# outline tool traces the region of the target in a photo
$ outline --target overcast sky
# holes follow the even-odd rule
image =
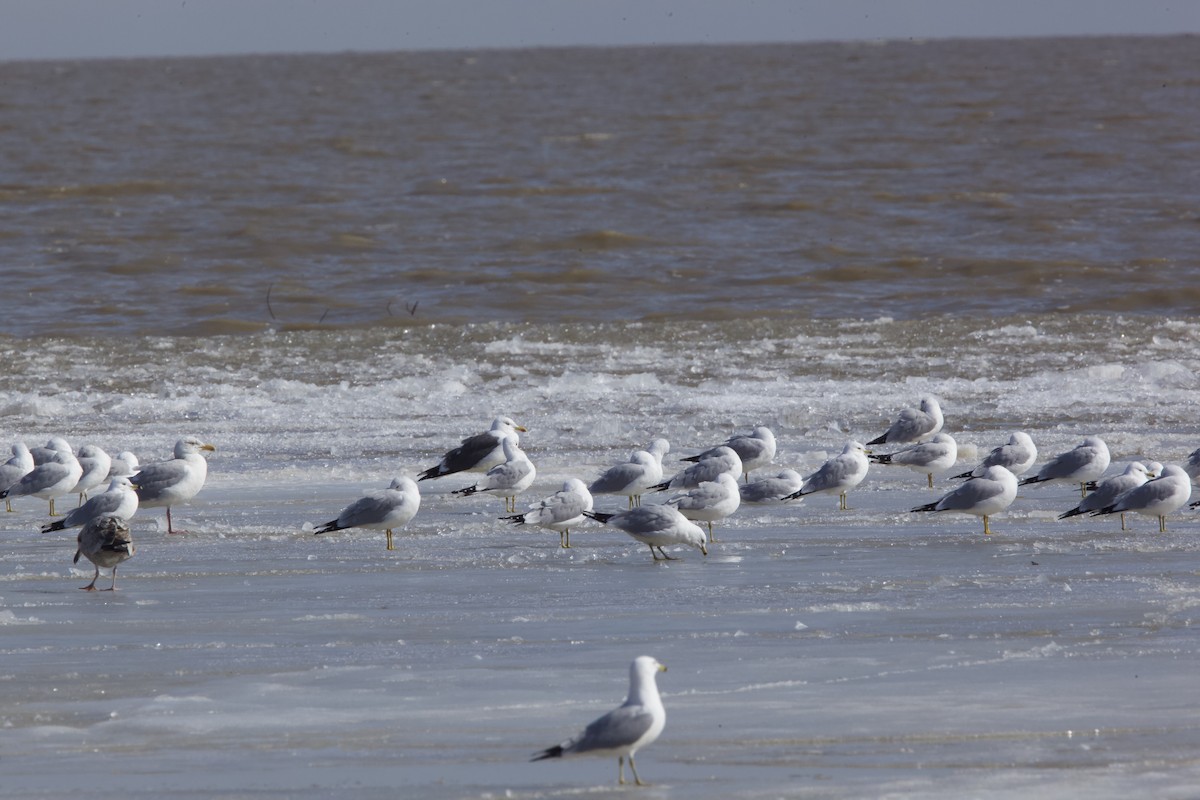
[[[200,55],[258,52],[309,52],[577,45],[604,45],[1013,36],[1200,33],[1200,0],[0,0],[0,59]]]

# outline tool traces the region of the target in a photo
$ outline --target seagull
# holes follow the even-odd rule
[[[776,441],[772,431],[764,426],[758,426],[749,434],[741,434],[730,437],[722,444],[736,451],[742,462],[742,468],[747,484],[749,481],[749,472],[754,469],[768,465],[772,462],[776,453]],[[697,455],[682,459],[683,461],[696,462],[715,455],[715,447]]]
[[[6,499],[32,495],[49,501],[49,516],[55,516],[54,502],[56,498],[70,494],[82,473],[82,468],[70,449],[53,451],[45,455],[48,460],[36,466],[16,482],[0,492],[0,498]]]
[[[848,510],[847,493],[859,484],[866,476],[869,466],[868,456],[870,452],[862,443],[851,440],[845,445],[841,454],[828,460],[816,471],[807,477],[800,489],[784,497],[784,500],[796,499],[809,494],[838,492],[839,496],[839,510]]]
[[[910,445],[894,453],[868,456],[874,463],[899,465],[927,475],[928,487],[932,489],[934,473],[943,472],[953,466],[957,459],[957,445],[953,437],[945,433],[937,433],[927,441]]]
[[[112,583],[108,591],[115,591],[116,571],[118,565],[134,555],[135,549],[128,524],[124,519],[114,515],[102,515],[87,522],[77,536],[78,547],[72,563],[77,563],[82,555],[94,564],[95,571],[92,582],[80,589],[87,591],[94,591],[101,567],[112,569]]]
[[[401,476],[393,479],[386,489],[367,493],[343,509],[337,518],[319,526],[314,531],[314,535],[357,527],[386,531],[387,550],[394,550],[393,530],[407,524],[416,514],[420,508],[421,498],[417,483],[407,476]]]
[[[802,487],[804,480],[802,476],[791,468],[782,470],[773,476],[759,479],[751,483],[743,485],[740,489],[741,503],[746,504],[773,504],[782,502],[786,496],[796,492]]]
[[[1160,532],[1167,532],[1166,516],[1188,503],[1191,495],[1191,481],[1186,471],[1178,465],[1170,464],[1164,467],[1158,477],[1128,491],[1120,496],[1112,503],[1094,512],[1092,516],[1130,511],[1158,518]]]
[[[895,421],[884,434],[868,442],[868,446],[880,444],[906,444],[919,442],[931,437],[940,431],[944,421],[939,402],[935,397],[927,395],[921,398],[919,408],[906,408],[901,411]]]
[[[663,479],[662,458],[670,449],[669,441],[659,438],[652,441],[646,449],[634,451],[629,461],[612,466],[599,476],[588,488],[592,494],[610,494],[628,496],[630,509],[641,505],[641,495]]]
[[[617,755],[619,770],[619,784],[625,784],[624,761],[627,756],[636,785],[644,785],[637,773],[634,758],[637,751],[657,739],[665,726],[666,716],[656,684],[657,672],[667,672],[666,667],[650,656],[640,656],[631,663],[629,691],[623,705],[590,723],[582,732],[560,744],[536,754],[532,761],[584,754],[610,757]]]
[[[1182,467],[1192,480],[1200,478],[1200,449],[1195,449],[1188,457]]]
[[[1115,502],[1118,497],[1130,490],[1142,485],[1154,476],[1154,472],[1148,467],[1140,462],[1135,461],[1129,463],[1121,474],[1113,476],[1094,484],[1088,484],[1091,491],[1077,506],[1058,516],[1060,520],[1090,512],[1098,511]],[[1121,513],[1122,531],[1126,530],[1125,514]]]
[[[705,458],[679,472],[669,480],[650,487],[656,491],[677,490],[685,490],[697,487],[703,482],[716,480],[718,475],[725,472],[732,474],[736,481],[742,474],[742,463],[740,457],[732,448],[723,445],[713,449],[713,455]]]
[[[506,460],[501,446],[503,439],[508,436],[517,437],[517,432],[526,432],[526,428],[518,425],[509,417],[499,416],[493,422],[488,431],[463,439],[460,446],[447,452],[439,464],[420,473],[417,480],[433,479],[464,471],[485,473]]]
[[[989,466],[982,476],[968,480],[935,502],[913,508],[911,512],[928,512],[953,511],[981,516],[984,523],[984,534],[991,535],[989,517],[1009,507],[1016,498],[1017,488],[1017,478],[1003,466]]]
[[[584,512],[592,510],[593,498],[587,486],[578,478],[571,478],[564,482],[560,491],[544,499],[524,513],[499,518],[517,525],[530,524],[560,532],[560,548],[570,548],[570,528],[584,522]]]
[[[481,491],[492,492],[505,498],[505,512],[516,512],[516,496],[531,486],[536,477],[536,468],[519,446],[516,434],[504,436],[501,444],[506,461],[489,469],[482,481],[471,486],[456,490],[452,493],[467,496]]]
[[[675,495],[664,502],[668,505],[674,506],[687,518],[694,521],[706,521],[708,528],[708,542],[716,542],[712,526],[712,522],[723,520],[733,514],[740,507],[741,498],[737,479],[726,471],[718,475],[716,480],[703,482],[684,493]]]
[[[41,527],[41,533],[47,533],[84,525],[89,521],[103,515],[112,515],[126,521],[132,518],[138,507],[138,497],[130,480],[124,477],[118,477],[111,480],[107,490],[94,496],[59,520]]]
[[[207,462],[202,453],[215,451],[215,447],[194,436],[189,436],[175,443],[173,459],[144,465],[131,479],[137,493],[141,508],[166,507],[168,534],[186,533],[186,531],[176,531],[172,526],[171,507],[191,500],[203,487],[207,474]]]
[[[11,446],[12,456],[9,460],[0,465],[0,487],[6,488],[16,483],[34,468],[34,463],[32,455],[28,447],[24,442],[18,441]],[[13,512],[10,498],[5,498],[7,512]]]
[[[1023,486],[1043,482],[1058,481],[1080,483],[1081,496],[1086,496],[1086,483],[1097,479],[1104,474],[1110,463],[1110,455],[1107,445],[1099,436],[1086,436],[1081,444],[1070,450],[1056,456],[1044,465],[1035,476],[1022,480],[1019,485]]]
[[[109,476],[110,480],[115,477],[131,477],[136,474],[139,468],[139,462],[137,456],[129,451],[123,451],[116,456],[112,458]]]
[[[704,531],[685,517],[673,506],[661,504],[640,507],[616,513],[583,512],[585,516],[620,529],[636,540],[649,546],[654,560],[674,560],[661,548],[676,544],[685,544],[695,547],[707,556]]]
[[[91,489],[106,482],[111,468],[112,459],[105,451],[96,445],[87,444],[80,447],[76,455],[82,469],[82,474],[72,491],[79,495],[79,506],[83,505]]]
[[[1015,475],[1019,476],[1028,470],[1036,462],[1038,452],[1029,434],[1019,431],[1011,434],[1006,444],[996,447],[972,470],[953,476],[955,480],[982,476],[989,466],[997,465],[1005,467]]]
[[[55,453],[60,452],[66,452],[75,453],[73,448],[63,437],[55,436],[50,438],[44,446],[32,448],[31,453],[35,466],[45,463],[51,460]]]

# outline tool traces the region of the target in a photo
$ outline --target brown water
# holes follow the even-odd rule
[[[151,334],[254,332],[270,327],[350,327],[482,320],[546,322],[825,316],[918,318],[942,314],[1006,316],[1064,311],[1187,315],[1200,309],[1200,138],[1200,86],[1194,37],[455,52],[0,64],[0,263],[5,286],[0,332],[18,336]]]

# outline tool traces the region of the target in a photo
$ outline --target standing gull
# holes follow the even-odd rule
[[[667,439],[657,438],[644,450],[633,451],[630,461],[612,466],[599,476],[588,488],[592,494],[607,494],[628,496],[630,509],[641,505],[641,495],[661,481],[663,476],[662,458],[671,449]]]
[[[182,530],[175,530],[172,525],[171,507],[192,500],[203,486],[207,475],[207,462],[202,453],[215,451],[215,447],[194,436],[189,436],[175,443],[173,459],[144,465],[131,479],[137,493],[141,508],[166,507],[167,534],[187,533]]]
[[[696,487],[667,499],[666,504],[676,507],[686,518],[695,521],[707,522],[709,542],[716,542],[712,525],[714,521],[721,521],[733,514],[740,505],[741,499],[738,482],[730,473],[724,472],[717,476],[717,480],[703,482]]]
[[[319,526],[314,531],[314,535],[357,527],[386,531],[386,550],[394,550],[393,530],[407,524],[416,514],[420,508],[421,496],[416,482],[405,475],[393,479],[386,489],[369,492],[343,509],[337,518]]]
[[[1188,457],[1182,466],[1184,470],[1194,482],[1200,475],[1200,449],[1195,449]]]
[[[111,480],[107,490],[94,496],[59,520],[41,527],[41,533],[59,531],[68,528],[81,526],[93,519],[103,515],[112,515],[126,521],[132,518],[138,507],[139,500],[130,480],[124,477],[118,477]]]
[[[868,456],[870,452],[859,442],[851,440],[847,443],[839,455],[826,461],[820,468],[806,478],[800,489],[782,499],[791,500],[815,493],[839,493],[839,510],[848,510],[847,493],[859,484],[866,476],[869,466]]]
[[[519,446],[516,434],[505,436],[501,443],[505,461],[489,469],[483,480],[471,486],[456,490],[452,493],[468,496],[477,492],[491,492],[505,498],[505,512],[515,512],[516,506],[515,497],[531,486],[536,477],[536,468]]]
[[[793,469],[787,468],[782,470],[773,476],[758,479],[751,483],[743,485],[740,489],[741,502],[747,504],[774,504],[783,502],[784,498],[800,490],[804,481],[803,477]]]
[[[510,436],[518,441],[517,432],[525,432],[527,428],[517,425],[510,417],[498,416],[493,422],[489,430],[462,440],[460,446],[448,451],[438,464],[420,473],[417,480],[433,479],[464,471],[485,473],[493,467],[506,461],[502,448],[502,443],[505,438]]]
[[[51,460],[56,453],[61,452],[68,452],[74,454],[74,449],[63,437],[55,436],[50,438],[44,446],[32,448],[31,453],[35,466],[45,463]]]
[[[625,784],[624,761],[627,757],[636,785],[644,785],[637,773],[634,758],[636,751],[658,739],[665,725],[666,716],[656,684],[657,672],[666,672],[667,668],[652,657],[639,655],[631,664],[629,691],[622,705],[592,722],[579,734],[534,756],[533,761],[583,754],[618,758],[619,784]]]
[[[1035,462],[1038,454],[1037,449],[1029,435],[1020,431],[1011,434],[1007,443],[992,449],[976,467],[969,471],[953,476],[956,480],[982,476],[988,467],[996,465],[1005,467],[1017,477],[1029,470]]]
[[[938,433],[927,441],[910,445],[894,453],[868,456],[874,463],[904,466],[917,472],[927,475],[928,488],[933,488],[933,477],[935,473],[944,472],[954,465],[957,459],[957,445],[953,437],[945,433]]]
[[[578,478],[571,478],[564,482],[560,491],[542,500],[525,513],[500,518],[516,525],[530,524],[556,531],[560,533],[560,548],[570,548],[570,528],[576,526],[584,521],[584,512],[592,510],[593,498],[586,485]]]
[[[885,433],[867,443],[868,447],[879,444],[907,444],[922,441],[938,433],[943,425],[943,414],[938,400],[932,396],[924,396],[920,400],[919,408],[906,408],[901,411],[897,418]]]
[[[81,476],[71,491],[79,495],[79,505],[82,506],[87,498],[90,490],[107,482],[112,460],[110,456],[101,448],[95,445],[87,444],[80,447],[76,455],[82,469]]]
[[[12,457],[0,466],[0,489],[6,489],[16,483],[34,468],[34,460],[28,447],[24,442],[18,441],[11,446]],[[5,498],[7,512],[13,512],[10,498]]]
[[[1163,468],[1160,476],[1124,493],[1112,503],[1093,513],[1093,516],[1131,511],[1150,516],[1157,516],[1160,532],[1167,532],[1166,516],[1188,503],[1191,495],[1191,480],[1184,468],[1170,463]]]
[[[78,547],[72,563],[77,563],[82,555],[94,564],[95,571],[91,583],[81,589],[87,591],[94,591],[101,567],[112,570],[112,583],[108,591],[115,591],[116,571],[118,565],[134,555],[135,549],[127,522],[116,515],[103,515],[91,520],[83,526],[77,537]]]
[[[1110,455],[1107,445],[1099,436],[1086,436],[1081,444],[1070,450],[1056,456],[1044,465],[1035,476],[1022,480],[1019,485],[1023,486],[1037,483],[1058,481],[1076,483],[1080,484],[1081,496],[1086,496],[1086,484],[1101,477],[1110,465]]]
[[[616,513],[584,512],[585,516],[623,531],[631,537],[649,547],[654,560],[673,560],[662,548],[669,545],[683,544],[695,547],[707,556],[704,531],[685,517],[673,506],[661,504],[640,507]]]
[[[0,498],[6,499],[30,495],[46,499],[49,504],[49,516],[56,516],[54,502],[56,498],[70,494],[82,473],[82,469],[77,459],[70,449],[53,451],[46,454],[47,460],[35,467],[16,482],[0,492]]]
[[[1059,515],[1060,520],[1090,512],[1098,511],[1115,502],[1120,495],[1145,483],[1154,476],[1150,468],[1140,462],[1135,461],[1128,464],[1123,472],[1089,486],[1092,490],[1077,506]],[[1123,531],[1127,529],[1125,515],[1121,513],[1121,525]]]
[[[735,451],[741,460],[743,473],[748,484],[749,474],[751,470],[768,465],[772,462],[776,453],[776,441],[772,431],[764,426],[758,426],[749,434],[740,434],[731,437],[722,444]],[[681,460],[695,462],[715,455],[716,447],[699,454]]]
[[[136,474],[139,468],[139,462],[137,456],[129,451],[123,451],[113,458],[112,457],[109,475],[109,480],[115,477],[131,477]]]
[[[960,485],[937,501],[911,509],[912,512],[930,512],[953,511],[982,517],[984,525],[984,534],[991,534],[989,520],[991,516],[1009,507],[1016,498],[1017,488],[1017,479],[1010,471],[1000,466],[990,466],[981,477],[971,479]]]
[[[740,458],[732,448],[723,445],[713,449],[713,455],[705,458],[677,473],[670,479],[651,487],[657,491],[676,490],[685,490],[697,487],[703,482],[715,480],[720,473],[729,473],[736,479],[740,477],[742,472],[742,463]]]

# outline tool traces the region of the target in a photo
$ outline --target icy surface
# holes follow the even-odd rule
[[[424,481],[422,510],[386,552],[382,531],[348,531],[314,537],[309,528],[404,469],[414,473],[502,412],[531,429],[521,439],[540,471],[528,503],[575,475],[586,480],[659,434],[672,440],[668,464],[763,423],[779,438],[778,464],[807,474],[851,437],[868,438],[924,392],[942,399],[947,428],[963,445],[959,472],[1017,428],[1029,431],[1046,459],[1094,433],[1108,440],[1116,472],[1132,457],[1179,462],[1198,445],[1197,325],[1078,317],[919,325],[888,320],[785,326],[498,327],[83,344],[56,340],[10,362],[13,389],[0,400],[0,433],[39,444],[52,434],[161,459],[183,432],[215,443],[207,488],[174,519],[193,533],[168,537],[161,509],[134,517],[137,555],[120,567],[117,593],[81,593],[92,569],[72,566],[73,535],[36,533],[46,505],[25,498],[0,523],[0,795],[15,797],[331,797],[527,798],[635,795],[616,786],[615,758],[527,763],[532,753],[559,742],[622,699],[631,658],[649,653],[670,667],[659,680],[668,716],[665,734],[637,757],[646,797],[1191,797],[1200,781],[1200,695],[1195,672],[1200,591],[1196,512],[1174,514],[1164,535],[1151,517],[1055,520],[1079,500],[1071,486],[1027,487],[986,538],[976,517],[909,514],[954,484],[875,464],[842,513],[831,496],[775,507],[745,506],[722,525],[709,556],[677,548],[678,561],[654,564],[646,547],[593,522],[572,532],[572,550],[560,550],[556,533],[507,526],[499,499],[450,495],[473,477]],[[598,510],[618,510],[623,501],[599,498]]]

